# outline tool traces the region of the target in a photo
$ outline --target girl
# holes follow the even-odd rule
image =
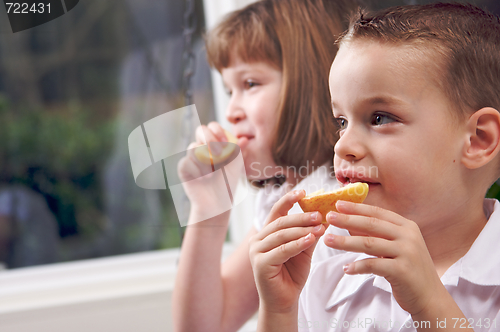
[[[228,228],[229,212],[187,227],[184,239],[173,298],[173,312],[176,331],[235,331],[258,309],[258,297],[248,253],[248,239],[262,228],[272,205],[293,187],[314,191],[321,188],[333,189],[339,186],[332,176],[332,155],[336,129],[332,119],[327,80],[324,74],[328,69],[336,53],[335,39],[346,27],[348,13],[354,6],[353,1],[333,0],[263,0],[231,14],[207,35],[207,53],[210,64],[220,72],[224,83],[231,98],[226,114],[242,152],[248,179],[260,188],[256,203],[257,218],[246,239],[224,263],[220,263],[221,252]],[[209,142],[226,142],[227,138],[219,124],[213,122],[197,129],[195,142],[190,147]],[[189,154],[179,163],[178,171],[183,181],[197,176],[200,166],[193,155]],[[196,220],[213,197],[203,197],[185,188],[191,202],[190,219]],[[326,231],[322,225],[315,232],[318,236]],[[301,212],[300,208],[294,208],[291,213]]]

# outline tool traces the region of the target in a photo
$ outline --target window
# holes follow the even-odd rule
[[[144,190],[134,183],[126,139],[132,130],[151,118],[185,105],[184,59],[185,41],[183,34],[185,1],[140,0],[89,0],[80,2],[64,15],[39,26],[13,33],[5,9],[0,11],[0,260],[8,268],[13,268],[176,247],[180,245],[182,231],[168,190]],[[211,74],[204,55],[201,34],[204,28],[203,2],[197,0],[194,15],[196,27],[191,44],[196,57],[195,71],[191,87],[201,122],[205,123],[215,119]],[[180,142],[191,137],[177,137]]]

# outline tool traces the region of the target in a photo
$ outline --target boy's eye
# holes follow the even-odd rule
[[[373,125],[378,126],[393,122],[395,121],[393,118],[388,115],[382,114],[377,114],[373,115],[371,123]]]
[[[348,121],[344,118],[336,118],[336,120],[338,124],[340,130],[342,130],[346,129]]]

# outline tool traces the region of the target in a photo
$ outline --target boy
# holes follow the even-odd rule
[[[260,297],[259,331],[324,331],[343,330],[366,331],[497,331],[500,327],[500,258],[496,254],[500,248],[500,202],[484,199],[487,189],[499,177],[500,119],[500,25],[499,19],[469,4],[432,4],[391,8],[374,15],[360,14],[340,41],[340,48],[332,65],[329,79],[333,113],[339,124],[340,138],[335,147],[334,165],[337,179],[344,184],[357,181],[369,183],[370,191],[364,204],[337,202],[338,213],[330,212],[327,216],[328,223],[348,230],[352,236],[325,236],[325,245],[348,252],[315,264],[310,271],[310,256],[322,231],[317,213],[287,216],[288,210],[305,192],[295,192],[284,197],[273,207],[266,227],[250,241],[250,256]],[[375,166],[378,172],[366,172]]]

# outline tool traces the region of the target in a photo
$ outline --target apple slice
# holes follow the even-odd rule
[[[326,224],[326,216],[328,212],[333,211],[337,212],[335,205],[338,200],[350,201],[357,203],[362,203],[368,194],[369,187],[367,183],[357,182],[345,186],[339,189],[330,192],[326,192],[322,189],[312,193],[299,200],[298,203],[304,212],[310,212],[317,211],[321,213],[323,219],[322,222]]]
[[[220,163],[224,161],[231,155],[235,148],[238,141],[236,137],[235,137],[228,131],[224,130],[226,136],[229,143],[234,143],[232,144],[226,144],[219,155],[212,154],[207,145],[203,145],[196,147],[194,153],[197,159],[204,164],[209,165],[216,164]]]

